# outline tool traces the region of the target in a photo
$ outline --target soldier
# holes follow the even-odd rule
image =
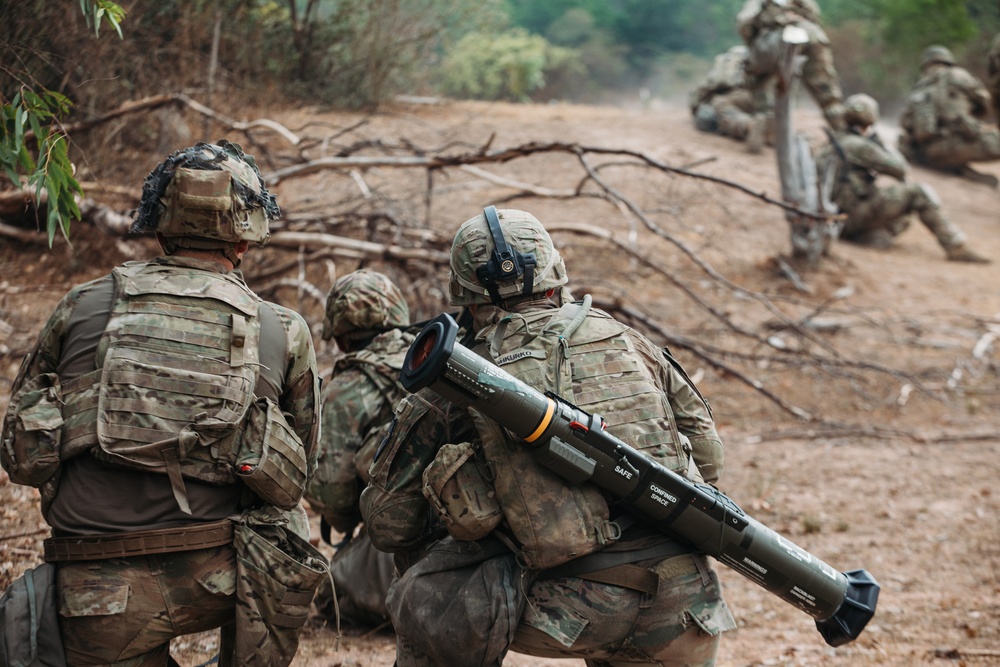
[[[748,152],[759,154],[767,137],[769,127],[773,124],[773,114],[764,109],[757,110],[754,98],[746,83],[745,69],[748,53],[746,46],[734,46],[724,53],[716,56],[704,83],[691,94],[690,105],[696,128],[704,132],[714,133],[747,142]]]
[[[991,96],[992,106],[996,121],[1000,124],[1000,32],[993,39],[987,54],[987,87]]]
[[[2,462],[12,481],[41,488],[42,512],[54,535],[44,542],[46,560],[57,563],[61,635],[69,665],[167,665],[172,637],[223,627],[222,664],[288,665],[294,655],[312,594],[326,570],[320,554],[292,531],[288,511],[296,507],[303,491],[319,428],[318,374],[308,325],[297,313],[258,298],[236,269],[251,245],[263,245],[269,237],[268,222],[281,214],[254,162],[239,146],[224,140],[176,151],[147,176],[132,231],[154,231],[165,256],[123,264],[106,276],[73,288],[59,303],[21,367],[4,422]]]
[[[322,436],[317,469],[307,488],[306,497],[313,509],[321,515],[324,538],[330,543],[330,527],[346,536],[331,562],[331,570],[337,587],[339,611],[343,620],[360,624],[381,623],[387,618],[384,600],[393,569],[392,555],[374,550],[363,527],[355,538],[354,532],[361,519],[358,505],[361,492],[368,481],[368,467],[382,436],[382,428],[391,420],[397,403],[406,394],[398,379],[404,356],[415,336],[402,330],[409,325],[409,308],[398,287],[385,275],[371,270],[358,270],[336,280],[328,294],[322,336],[324,340],[334,339],[344,355],[335,362],[331,379],[324,387],[322,409]],[[324,588],[316,604],[322,608],[330,608],[324,597],[331,592]]]
[[[831,136],[831,141],[817,156],[820,183],[832,183],[830,198],[846,217],[840,236],[845,239],[879,248],[887,248],[894,238],[909,227],[911,214],[916,213],[921,221],[933,234],[945,251],[949,261],[984,263],[990,261],[969,249],[965,242],[966,235],[943,215],[938,197],[927,185],[905,182],[908,166],[905,160],[896,150],[882,142],[874,128],[879,113],[877,101],[865,94],[854,94],[845,100],[845,119],[849,130]],[[879,188],[877,181],[878,174],[885,174],[901,183]]]
[[[413,613],[393,620],[397,633],[397,665],[499,665],[508,649],[537,656],[582,658],[595,665],[659,664],[713,665],[721,633],[736,627],[706,557],[633,519],[592,484],[572,484],[537,463],[527,446],[475,410],[460,410],[425,389],[403,400],[371,467],[371,482],[362,494],[362,511],[374,545],[396,553],[400,578],[390,591],[390,611],[412,609]],[[474,350],[536,388],[558,392],[583,409],[604,416],[612,432],[666,466],[693,479],[715,483],[723,469],[723,449],[708,405],[670,354],[590,304],[590,298],[572,302],[564,264],[542,224],[528,212],[490,208],[460,226],[451,249],[450,303],[471,310]],[[479,570],[424,567],[424,563],[442,552],[444,562],[479,553],[486,555]],[[443,613],[460,599],[472,613],[486,607],[494,612],[486,628]],[[406,584],[409,572],[430,569],[427,599],[414,599]],[[444,600],[457,581],[464,594]],[[462,648],[458,656],[445,653],[449,642]],[[481,599],[472,604],[465,597],[482,588]]]
[[[943,46],[935,45],[925,49],[921,58],[921,76],[908,97],[900,119],[899,149],[910,162],[963,176],[992,187],[997,187],[997,177],[974,170],[969,162],[1000,160],[1000,131],[983,123],[990,110],[990,96],[983,84],[965,69],[957,66],[950,50]]]
[[[828,37],[820,25],[820,9],[814,0],[747,0],[737,17],[737,29],[749,49],[747,68],[748,84],[755,97],[755,108],[760,109],[765,107],[772,83],[778,73],[785,51],[784,30],[793,26],[803,30],[808,40],[801,49],[805,59],[801,75],[804,85],[822,111],[829,125],[835,129],[842,129],[843,96]]]

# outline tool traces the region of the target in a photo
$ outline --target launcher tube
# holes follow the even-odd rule
[[[622,501],[624,506],[651,525],[709,555],[814,618],[827,644],[836,646],[855,640],[873,615],[880,586],[866,570],[839,571],[746,514],[735,502],[710,485],[693,482],[674,472],[609,433],[601,416],[587,413],[554,394],[542,394],[456,341],[458,327],[449,315],[443,315],[428,323],[409,349],[401,374],[402,385],[411,392],[427,387],[459,405],[476,408],[534,447],[538,461],[574,483],[592,482]]]

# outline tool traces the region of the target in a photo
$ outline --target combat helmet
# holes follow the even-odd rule
[[[177,151],[157,166],[145,179],[140,205],[136,212],[131,231],[135,233],[154,231],[163,235],[168,255],[180,247],[198,249],[222,249],[235,265],[239,263],[231,249],[232,245],[243,240],[263,246],[270,237],[268,222],[281,216],[275,197],[269,193],[252,156],[246,155],[238,144],[220,140],[217,144],[199,143],[192,147]]]
[[[864,127],[873,125],[878,121],[879,115],[879,106],[876,100],[867,94],[860,93],[849,96],[844,102],[844,119],[847,125],[855,127]]]
[[[527,212],[511,209],[498,210],[490,205],[479,215],[463,223],[457,232],[451,249],[449,281],[450,301],[452,305],[498,304],[545,292],[565,285],[568,280],[564,263],[549,234],[535,217]]]
[[[926,48],[922,53],[921,57],[920,68],[924,69],[933,64],[955,65],[955,59],[951,51],[946,47],[939,45],[933,45]]]
[[[361,269],[340,277],[333,284],[327,296],[325,316],[321,338],[328,340],[333,337],[346,337],[353,340],[368,338],[380,332],[410,325],[408,305],[399,288],[385,275],[375,271]]]

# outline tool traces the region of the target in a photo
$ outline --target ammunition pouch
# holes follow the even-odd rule
[[[54,475],[60,464],[59,451],[63,426],[62,407],[62,394],[59,377],[53,373],[46,373],[34,377],[22,387],[11,399],[9,411],[10,419],[8,425],[9,433],[4,433],[2,456],[3,464],[13,482],[39,488]]]
[[[468,442],[442,445],[433,461],[423,471],[423,494],[445,525],[450,535],[458,540],[470,541],[484,538],[501,522],[503,514],[494,489],[484,478],[476,462],[476,449]]]
[[[235,464],[236,475],[259,497],[266,503],[284,510],[290,510],[298,504],[305,490],[308,474],[308,465],[303,444],[276,403],[264,396],[251,404],[243,430]]]

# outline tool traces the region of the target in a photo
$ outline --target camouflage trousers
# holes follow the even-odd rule
[[[713,96],[709,101],[699,105],[695,112],[695,124],[698,129],[705,132],[710,132],[740,140],[746,139],[754,123],[758,118],[763,122],[766,118],[764,114],[755,116],[753,102],[750,92],[746,90],[736,90]]]
[[[684,555],[665,560],[650,568],[661,576],[658,593],[651,594],[574,577],[566,577],[537,581],[529,589],[526,609],[521,618],[510,650],[539,657],[584,659],[589,667],[710,667],[714,665],[722,632],[736,628],[735,622],[722,596],[717,576],[703,556]],[[434,663],[418,653],[405,639],[397,638],[397,664],[401,667],[434,667]]]
[[[735,628],[735,622],[722,597],[717,576],[703,555],[684,555],[662,561],[651,569],[660,575],[660,587],[655,595],[572,577],[537,581],[529,591],[527,607],[517,631],[511,651],[544,657],[585,659],[589,667],[645,666],[652,667],[710,667],[714,665],[721,633]]]
[[[170,639],[178,636],[210,630],[235,622],[236,554],[229,545],[201,550],[88,562],[67,563],[59,565],[58,582],[61,627],[68,665],[114,665],[118,667],[150,667],[167,665]]]
[[[962,244],[967,236],[943,215],[938,198],[928,186],[914,183],[903,183],[877,189],[870,196],[842,209],[848,214],[840,236],[847,240],[856,240],[877,229],[884,229],[892,236],[898,236],[910,226],[909,215],[916,213],[921,221],[931,232],[943,248],[948,249]]]
[[[949,171],[956,170],[973,162],[1000,161],[1000,131],[977,123],[963,132],[952,132],[915,145],[910,142],[908,135],[900,134],[899,145],[901,152],[912,162],[937,169]]]
[[[820,108],[826,113],[838,108],[843,100],[843,96],[828,37],[821,27],[809,21],[801,21],[797,25],[805,30],[810,40],[799,48],[805,59],[800,79]],[[756,108],[766,108],[769,103],[769,88],[779,71],[785,50],[782,34],[783,30],[779,27],[761,31],[749,46],[750,52],[746,67],[749,88],[754,92]],[[827,113],[829,121],[835,120]]]

